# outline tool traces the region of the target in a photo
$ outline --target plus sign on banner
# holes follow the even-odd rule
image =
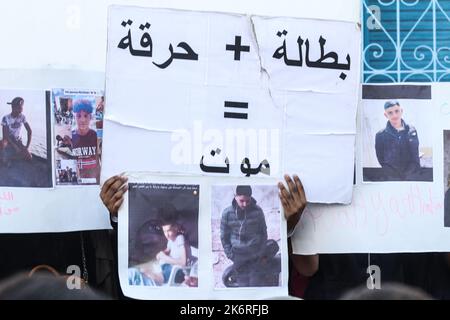
[[[234,60],[241,60],[241,52],[249,52],[250,50],[250,46],[244,45],[246,46],[242,46],[241,43],[241,36],[235,36],[235,45],[229,44],[226,45],[226,50],[233,51],[234,51]]]

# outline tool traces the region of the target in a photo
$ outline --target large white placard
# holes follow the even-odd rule
[[[2,173],[0,189],[0,233],[64,232],[69,231],[101,229],[110,228],[109,215],[99,197],[100,190],[99,185],[78,186],[56,185],[55,180],[55,173],[59,170],[54,162],[54,154],[58,146],[53,128],[55,123],[51,99],[51,88],[82,88],[87,92],[86,87],[93,89],[102,87],[104,77],[103,73],[67,70],[0,70],[0,104],[2,112],[1,117],[11,113],[11,106],[6,103],[17,97],[24,98],[23,113],[32,130],[30,150],[33,158],[30,162],[22,158],[12,161],[10,148],[5,155],[5,163],[1,168]],[[22,124],[22,143],[27,144],[27,132]],[[72,172],[77,172],[74,166]],[[75,90],[79,93],[83,90]]]
[[[244,210],[246,218],[237,224],[232,218],[239,209],[234,199],[237,186],[242,182],[242,178],[226,178],[153,175],[142,173],[125,173],[128,177],[129,189],[118,215],[119,219],[118,233],[119,275],[122,291],[127,296],[139,299],[207,299],[260,299],[287,296],[288,266],[286,232],[286,223],[283,217],[275,180],[250,178],[245,180],[252,190],[251,199],[255,202]],[[160,252],[168,248],[167,254],[175,257],[176,244],[181,242],[183,250],[187,250],[189,258],[180,265],[166,262],[161,256],[166,256]],[[245,263],[239,264],[239,269],[230,269],[237,265],[239,250],[245,250]],[[232,228],[231,241],[233,256],[224,248],[230,240],[227,227]],[[165,271],[170,263],[171,268],[165,276]],[[234,238],[237,234],[239,230],[239,238]]]
[[[450,222],[448,205],[445,205],[444,196],[449,187],[448,176],[450,142],[448,133],[450,116],[450,108],[449,85],[444,83],[428,85],[398,85],[368,86],[363,89],[363,99],[360,104],[360,120],[357,141],[358,146],[355,189],[352,205],[309,205],[298,226],[292,242],[294,252],[299,254],[365,252],[370,253],[409,252],[447,252],[450,248]],[[420,167],[413,172],[400,176],[384,171],[377,157],[375,143],[377,133],[383,131],[388,121],[384,114],[384,103],[394,100],[399,104],[403,111],[402,119],[404,123],[415,128],[419,143],[418,148]],[[415,136],[413,131],[411,138]]]
[[[352,182],[348,174],[354,170],[353,158],[356,129],[355,124],[359,75],[360,31],[355,23],[287,18],[274,18],[228,14],[112,6],[109,14],[106,89],[108,106],[105,117],[104,161],[102,175],[105,179],[116,173],[130,170],[241,177],[281,177],[284,172],[298,173],[305,182],[306,193],[310,202],[329,203],[351,203]],[[315,179],[309,178],[322,174],[328,172],[327,179]]]

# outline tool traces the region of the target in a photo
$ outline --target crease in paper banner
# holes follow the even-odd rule
[[[328,81],[329,83],[325,85],[326,89],[321,90],[317,89],[318,83],[309,86],[305,83],[293,81],[288,81],[289,85],[286,84],[287,79],[282,79],[277,75],[280,73],[279,66],[272,63],[271,60],[265,60],[270,54],[262,54],[269,49],[264,47],[264,42],[269,41],[266,37],[269,30],[261,25],[261,23],[269,23],[283,18],[287,23],[285,31],[289,30],[289,25],[296,24],[301,21],[321,22],[321,19],[311,19],[288,17],[270,17],[254,15],[249,16],[252,28],[251,30],[257,46],[257,54],[260,61],[261,68],[261,73],[266,74],[269,81],[269,90],[273,91],[294,92],[306,92],[319,93],[340,94],[345,93],[352,94],[352,85],[359,83],[360,65],[360,61],[361,47],[357,44],[361,42],[361,28],[356,22],[347,22],[328,20],[323,20],[324,23],[341,23],[335,32],[355,32],[359,35],[355,45],[347,39],[347,43],[350,47],[342,45],[340,49],[347,49],[353,61],[352,68],[347,70],[352,77],[347,77],[347,84],[339,81]],[[285,51],[288,46],[286,46],[286,38],[284,38],[283,45]],[[309,75],[304,73],[298,77],[309,77]],[[284,59],[288,59],[284,50]],[[271,79],[276,72],[276,79]],[[317,82],[316,78],[313,82]],[[306,35],[309,32],[305,31]],[[279,35],[281,41],[282,37]],[[300,54],[300,61],[302,57]]]

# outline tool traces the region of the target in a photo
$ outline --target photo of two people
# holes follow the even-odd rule
[[[129,183],[129,230],[128,284],[132,286],[142,286],[197,287],[203,279],[199,279],[198,272],[199,263],[205,257],[198,251],[199,237],[202,228],[199,224],[199,199],[200,189],[199,185],[142,183]],[[212,267],[215,288],[266,287],[281,287],[281,258],[280,233],[281,217],[277,186],[269,185],[217,185],[211,187],[211,197]]]
[[[128,279],[129,285],[185,287],[198,287],[198,228],[199,206],[199,185],[149,184],[129,184],[129,260]]]

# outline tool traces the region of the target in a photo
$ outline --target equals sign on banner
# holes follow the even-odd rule
[[[224,105],[225,107],[226,108],[246,109],[248,109],[248,104],[249,103],[245,102],[244,102],[225,101]],[[224,112],[224,118],[243,119],[248,119],[248,113],[246,112]]]

